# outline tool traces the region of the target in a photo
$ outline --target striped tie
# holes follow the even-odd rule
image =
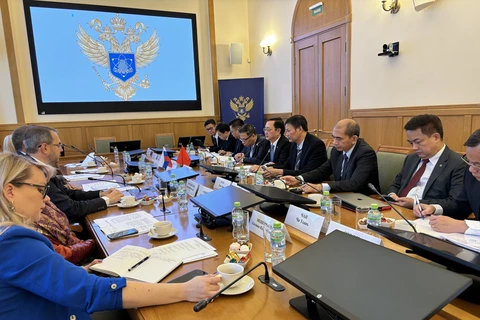
[[[297,154],[296,159],[295,166],[294,170],[299,170],[300,164],[301,159],[300,156],[302,152],[302,149],[297,149]]]
[[[270,151],[270,161],[273,162],[274,162],[274,155],[275,151],[275,147],[272,143]]]
[[[344,154],[343,159],[343,164],[341,176],[341,180],[346,180],[346,174],[348,162],[349,158],[348,158],[347,154]]]

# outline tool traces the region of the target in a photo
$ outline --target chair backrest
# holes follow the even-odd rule
[[[331,152],[333,148],[333,146],[329,146],[328,148],[327,146],[327,158],[330,159]]]
[[[110,142],[115,142],[117,138],[113,137],[94,137],[94,139],[95,149],[97,153],[110,153],[114,151],[110,150]]]
[[[157,148],[161,148],[165,146],[169,146],[167,147],[172,148],[176,147],[173,133],[157,133],[159,134],[155,134],[155,143]]]
[[[322,140],[324,143],[326,148],[328,149],[333,141],[333,139],[322,139]]]
[[[392,184],[396,176],[402,169],[406,156],[414,151],[409,147],[404,147],[390,146],[380,145],[377,151],[377,158],[379,174],[379,180],[381,192],[385,193],[390,185]]]

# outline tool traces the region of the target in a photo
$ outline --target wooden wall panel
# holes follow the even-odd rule
[[[164,124],[139,124],[131,125],[132,135],[132,140],[142,140],[141,147],[145,149],[149,147],[155,147],[155,134],[160,133],[173,133],[172,126],[169,122]],[[177,139],[176,135],[174,138]]]
[[[185,136],[207,136],[207,133],[204,126],[203,127],[204,121],[190,121],[192,122],[174,123],[173,126],[173,132],[175,137],[178,141],[178,137]],[[211,144],[211,140],[209,139],[205,139],[205,144],[207,145]]]
[[[472,116],[472,122],[471,129],[472,127],[472,132],[478,129],[480,129],[480,115],[476,115],[478,116]]]
[[[93,142],[95,137],[115,137],[116,141],[121,141],[130,140],[129,131],[128,125],[115,125],[106,125],[91,127],[86,127],[86,132],[87,140],[91,143]]]
[[[397,129],[401,127],[401,123],[397,117],[383,117],[381,118],[360,118],[356,119],[360,126],[360,137],[364,139],[369,143],[372,148],[376,150],[380,144],[397,146],[401,145],[402,133]]]

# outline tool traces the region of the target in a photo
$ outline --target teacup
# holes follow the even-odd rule
[[[170,233],[172,229],[172,222],[170,221],[160,221],[155,223],[154,223],[153,227],[150,229],[151,233],[162,236],[166,235]]]
[[[321,194],[309,194],[308,197],[310,199],[316,201],[316,205],[320,205],[320,203],[323,197]]]
[[[124,196],[123,198],[122,196],[120,203],[124,206],[131,206],[135,204],[135,196]]]
[[[88,163],[87,161],[87,166],[90,167],[92,167],[96,165],[94,161],[89,161]]]
[[[138,182],[142,181],[142,175],[137,173],[132,177],[132,181],[134,182]]]
[[[243,275],[244,271],[244,267],[239,264],[235,263],[226,263],[218,266],[217,269],[218,274],[220,274],[222,278],[221,279],[221,283],[225,286],[229,285],[232,282],[242,275]],[[232,288],[237,286],[241,283],[239,281],[232,286]]]

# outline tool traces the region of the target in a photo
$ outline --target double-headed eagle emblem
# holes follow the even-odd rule
[[[250,114],[248,112],[253,108],[254,104],[254,100],[248,97],[245,97],[241,96],[238,98],[233,98],[230,102],[230,106],[234,113],[236,118],[238,118],[244,121],[248,118],[250,118]]]
[[[102,27],[102,23],[99,19],[94,19],[89,22],[90,28],[94,28],[99,34],[98,41],[89,36],[80,25],[76,34],[78,38],[77,42],[80,47],[83,54],[91,61],[97,65],[109,69],[108,77],[111,83],[105,81],[97,70],[95,66],[91,66],[102,82],[107,91],[113,90],[114,94],[126,102],[135,95],[138,87],[146,89],[150,87],[147,73],[142,81],[137,84],[138,76],[137,70],[145,67],[152,63],[158,55],[159,47],[159,40],[155,29],[148,40],[142,43],[139,36],[146,31],[147,27],[142,22],[137,22],[134,29],[130,27],[125,29],[126,20],[122,18],[117,13],[116,17],[110,19],[111,27],[107,25]],[[121,45],[115,36],[123,33],[124,37]],[[110,42],[109,52],[101,42]],[[134,54],[131,47],[132,44],[138,44]]]

